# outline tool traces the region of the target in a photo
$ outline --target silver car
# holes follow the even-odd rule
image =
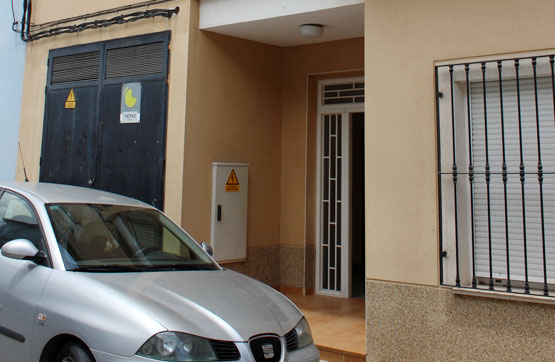
[[[309,326],[302,314],[288,299],[270,287],[243,275],[221,267],[211,258],[207,244],[200,245],[157,209],[136,200],[101,191],[62,185],[34,183],[4,183],[0,188],[0,362],[14,362],[225,361],[283,362],[288,361],[319,361],[319,353],[313,342]]]

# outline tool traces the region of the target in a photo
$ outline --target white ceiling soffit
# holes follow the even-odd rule
[[[286,0],[239,0],[235,1],[225,0],[202,0],[200,11],[200,29],[226,35],[260,42],[283,47],[353,38],[364,36],[364,0],[322,0],[318,1],[310,0],[296,0],[296,4],[315,5],[311,3],[317,2],[321,8],[317,10],[292,13],[296,11],[306,10],[307,6],[300,6],[284,8],[283,3],[290,2]],[[299,28],[300,24],[322,24],[324,28],[323,35],[318,38],[308,38],[299,34]],[[266,5],[270,2],[283,5],[281,9],[275,9],[268,6],[244,8],[253,1]],[[336,3],[336,7],[321,9],[323,5],[331,5]],[[338,3],[350,5],[337,6]],[[229,7],[235,4],[233,8]]]

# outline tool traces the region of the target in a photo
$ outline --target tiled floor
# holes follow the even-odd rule
[[[359,362],[365,360],[365,304],[363,299],[346,299],[316,295],[304,296],[290,294],[286,295],[302,310],[310,325],[314,340],[321,352],[321,359],[331,362]]]

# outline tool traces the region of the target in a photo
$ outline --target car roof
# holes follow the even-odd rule
[[[39,199],[44,203],[75,203],[98,204],[112,204],[141,207],[153,208],[152,206],[138,200],[116,194],[89,188],[66,185],[49,183],[31,182],[0,182],[0,187],[19,193],[25,196]]]

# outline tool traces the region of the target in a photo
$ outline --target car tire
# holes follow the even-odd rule
[[[93,358],[88,350],[79,344],[71,342],[64,345],[57,355],[55,361],[56,362],[94,362],[94,358]]]

